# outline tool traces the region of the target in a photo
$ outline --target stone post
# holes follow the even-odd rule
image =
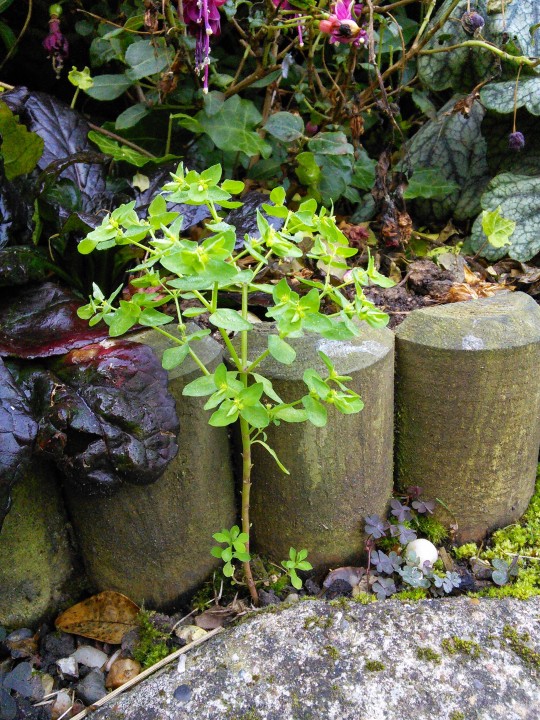
[[[439,498],[445,504],[437,510],[440,519],[449,524],[457,522],[459,541],[479,541],[490,531],[516,521],[525,510],[534,488],[540,438],[540,307],[527,294],[505,292],[488,299],[450,304],[414,311],[397,330],[397,468],[399,487],[422,486],[424,498]]]
[[[60,491],[56,481],[54,468],[41,460],[31,465],[24,478],[13,489],[13,504],[5,519],[0,535],[0,624],[9,628],[34,627],[41,621],[63,609],[81,587],[73,582],[73,560],[67,528],[67,520]]]
[[[169,388],[176,400],[180,426],[178,441],[179,452],[156,483],[146,486],[124,485],[118,493],[110,497],[85,496],[67,488],[68,504],[89,577],[96,590],[112,589],[122,592],[138,603],[144,602],[147,607],[165,608],[198,587],[220,563],[210,555],[213,533],[234,524],[236,517],[234,489],[227,432],[226,428],[213,428],[208,425],[209,414],[203,408],[205,399],[185,397],[181,393],[185,385],[200,375],[200,371],[189,357],[182,365],[169,373]],[[213,370],[222,360],[221,347],[207,336],[193,345],[202,360]],[[170,343],[155,331],[144,331],[128,339],[150,345],[160,358]]]
[[[321,350],[330,357],[339,373],[353,377],[348,386],[360,394],[366,405],[358,415],[344,415],[329,407],[327,427],[318,428],[309,423],[291,424],[285,423],[267,428],[268,442],[290,473],[284,474],[269,454],[259,445],[254,446],[252,478],[252,548],[278,562],[288,557],[289,547],[308,549],[310,562],[319,569],[357,562],[364,549],[364,517],[373,513],[384,514],[392,492],[394,339],[392,332],[386,329],[375,330],[363,324],[361,337],[346,341],[331,341],[312,335],[287,340],[297,351],[297,360],[288,367],[268,357],[257,370],[271,379],[277,392],[284,401],[297,400],[308,392],[302,378],[306,368],[314,368],[324,377],[326,369],[317,352]],[[272,326],[261,324],[250,335],[250,357],[254,358],[265,349]]]

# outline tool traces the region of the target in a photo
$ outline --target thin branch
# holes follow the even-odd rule
[[[91,129],[101,134],[117,141],[135,150],[141,154],[151,159],[156,159],[157,157],[148,151],[133,142],[126,139],[121,136],[114,133],[101,127],[89,122],[88,124]]]
[[[20,41],[24,35],[27,29],[31,19],[33,8],[33,0],[29,0],[28,5],[28,11],[25,20],[24,24],[15,42],[9,50],[5,58],[0,64],[0,71],[6,63],[10,58],[16,49]]]
[[[426,55],[437,54],[443,52],[447,52],[468,47],[478,47],[489,51],[496,55],[505,61],[520,65],[527,65],[532,68],[534,68],[540,65],[540,59],[537,58],[533,59],[523,56],[518,56],[512,55],[491,44],[486,41],[478,40],[468,40],[454,45],[438,48],[434,48],[420,51],[418,55]]]

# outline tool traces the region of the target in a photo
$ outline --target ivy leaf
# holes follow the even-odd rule
[[[152,159],[130,148],[95,131],[88,132],[88,138],[97,145],[102,152],[112,157],[118,161],[124,161],[137,167],[141,167],[147,164]]]
[[[302,137],[304,133],[304,123],[301,117],[288,112],[276,112],[269,117],[264,127],[266,131],[278,139],[284,142],[291,142]]]
[[[85,90],[89,96],[97,100],[104,101],[108,101],[116,99],[122,95],[133,84],[131,79],[125,74],[102,74],[94,77],[92,86]]]
[[[515,223],[515,229],[510,239],[510,245],[499,248],[490,247],[486,242],[487,238],[482,228],[482,215],[477,218],[472,228],[471,245],[473,249],[491,261],[499,259],[508,254],[510,258],[526,263],[540,251],[540,235],[538,231],[540,215],[540,177],[534,177],[514,175],[510,173],[503,173],[492,180],[482,198],[481,202],[484,209],[492,211],[500,207],[500,212],[503,217]]]
[[[0,102],[0,133],[2,140],[0,148],[4,163],[5,175],[8,181],[20,175],[30,173],[36,166],[43,153],[44,145],[44,140],[35,133],[28,131],[24,124],[19,123],[18,119],[4,102]]]
[[[514,98],[516,90],[516,80],[492,83],[485,86],[481,92],[481,101],[488,110],[492,110],[499,113],[513,113],[514,109]],[[516,104],[518,109],[524,107],[532,114],[536,116],[540,116],[540,77],[525,77],[520,79],[517,88]]]
[[[412,139],[409,148],[410,161],[414,169],[439,169],[440,181],[457,185],[456,189],[439,199],[424,200],[419,199],[414,202],[415,215],[420,220],[432,223],[434,219],[442,221],[452,216],[460,220],[474,217],[480,210],[480,198],[489,178],[486,156],[486,143],[480,131],[485,112],[479,104],[474,105],[468,118],[457,112],[453,112],[455,104],[459,98],[453,98],[439,111],[436,121],[429,121],[420,129]]]
[[[271,150],[271,145],[262,139],[255,130],[262,118],[252,101],[240,99],[237,94],[224,102],[214,114],[210,115],[205,111],[201,111],[197,114],[196,118],[204,130],[219,149],[231,152],[241,151],[250,157],[260,153],[265,158],[269,157]]]
[[[143,103],[138,103],[131,106],[124,111],[116,118],[115,125],[115,130],[122,130],[130,128],[136,125],[136,124],[150,113],[150,109]]]
[[[451,193],[458,189],[457,183],[452,180],[445,179],[444,174],[440,168],[432,168],[428,169],[416,168],[404,193],[404,199],[422,198],[429,199],[445,199]]]
[[[165,69],[172,59],[172,48],[168,48],[164,38],[153,38],[137,40],[128,47],[125,54],[125,60],[131,67],[127,70],[126,75],[132,81],[138,80],[155,74]]]
[[[446,52],[420,56],[418,62],[418,74],[422,84],[432,90],[441,91],[450,88],[459,91],[469,92],[472,87],[493,75],[498,61],[495,55],[489,51],[478,47],[465,47]],[[470,35],[466,32],[460,20],[464,13],[469,9],[467,0],[462,0],[453,11],[450,18],[426,45],[425,50],[449,47],[471,39]],[[446,0],[440,8],[431,25],[435,25],[448,10],[454,0]],[[487,14],[486,0],[478,0],[475,5],[475,10],[485,18]],[[485,40],[493,40],[486,25],[483,33]]]
[[[346,135],[340,131],[338,132],[321,132],[309,140],[308,144],[309,150],[316,154],[339,155],[352,155],[354,152],[354,148],[348,141]]]

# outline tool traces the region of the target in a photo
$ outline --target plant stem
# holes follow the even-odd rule
[[[173,114],[169,114],[168,126],[166,143],[165,148],[165,153],[163,154],[168,155],[170,152],[171,143],[172,131],[172,124]]]
[[[252,443],[249,424],[244,418],[240,417],[240,425],[242,444],[242,455],[243,459],[242,468],[242,530],[248,537],[245,549],[250,552],[249,538],[250,534],[250,499],[252,462],[251,461],[251,447]],[[241,331],[241,355],[240,359],[241,365],[240,378],[247,389],[249,376],[247,371],[248,359],[248,331]],[[259,606],[259,599],[252,573],[250,561],[246,561],[243,565],[246,580],[254,606]],[[248,309],[248,284],[242,284],[242,317],[247,321]]]
[[[533,68],[540,65],[540,59],[533,59],[523,56],[514,56],[485,41],[477,40],[468,40],[457,44],[449,46],[424,50],[420,51],[419,55],[429,55],[452,51],[458,49],[469,47],[478,47],[489,51],[506,61],[522,66],[526,65]]]
[[[141,154],[151,159],[156,159],[156,156],[151,153],[138,145],[126,139],[121,136],[114,133],[99,126],[89,122],[88,124],[91,129],[103,135],[115,140],[120,143],[132,148]]]

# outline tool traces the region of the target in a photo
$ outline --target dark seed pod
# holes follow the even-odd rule
[[[473,11],[471,12],[465,12],[460,20],[465,31],[470,34],[474,34],[483,28],[485,24],[485,19],[478,13]]]
[[[521,132],[517,131],[510,134],[508,140],[509,148],[515,151],[520,151],[524,148],[525,144],[525,137]]]

